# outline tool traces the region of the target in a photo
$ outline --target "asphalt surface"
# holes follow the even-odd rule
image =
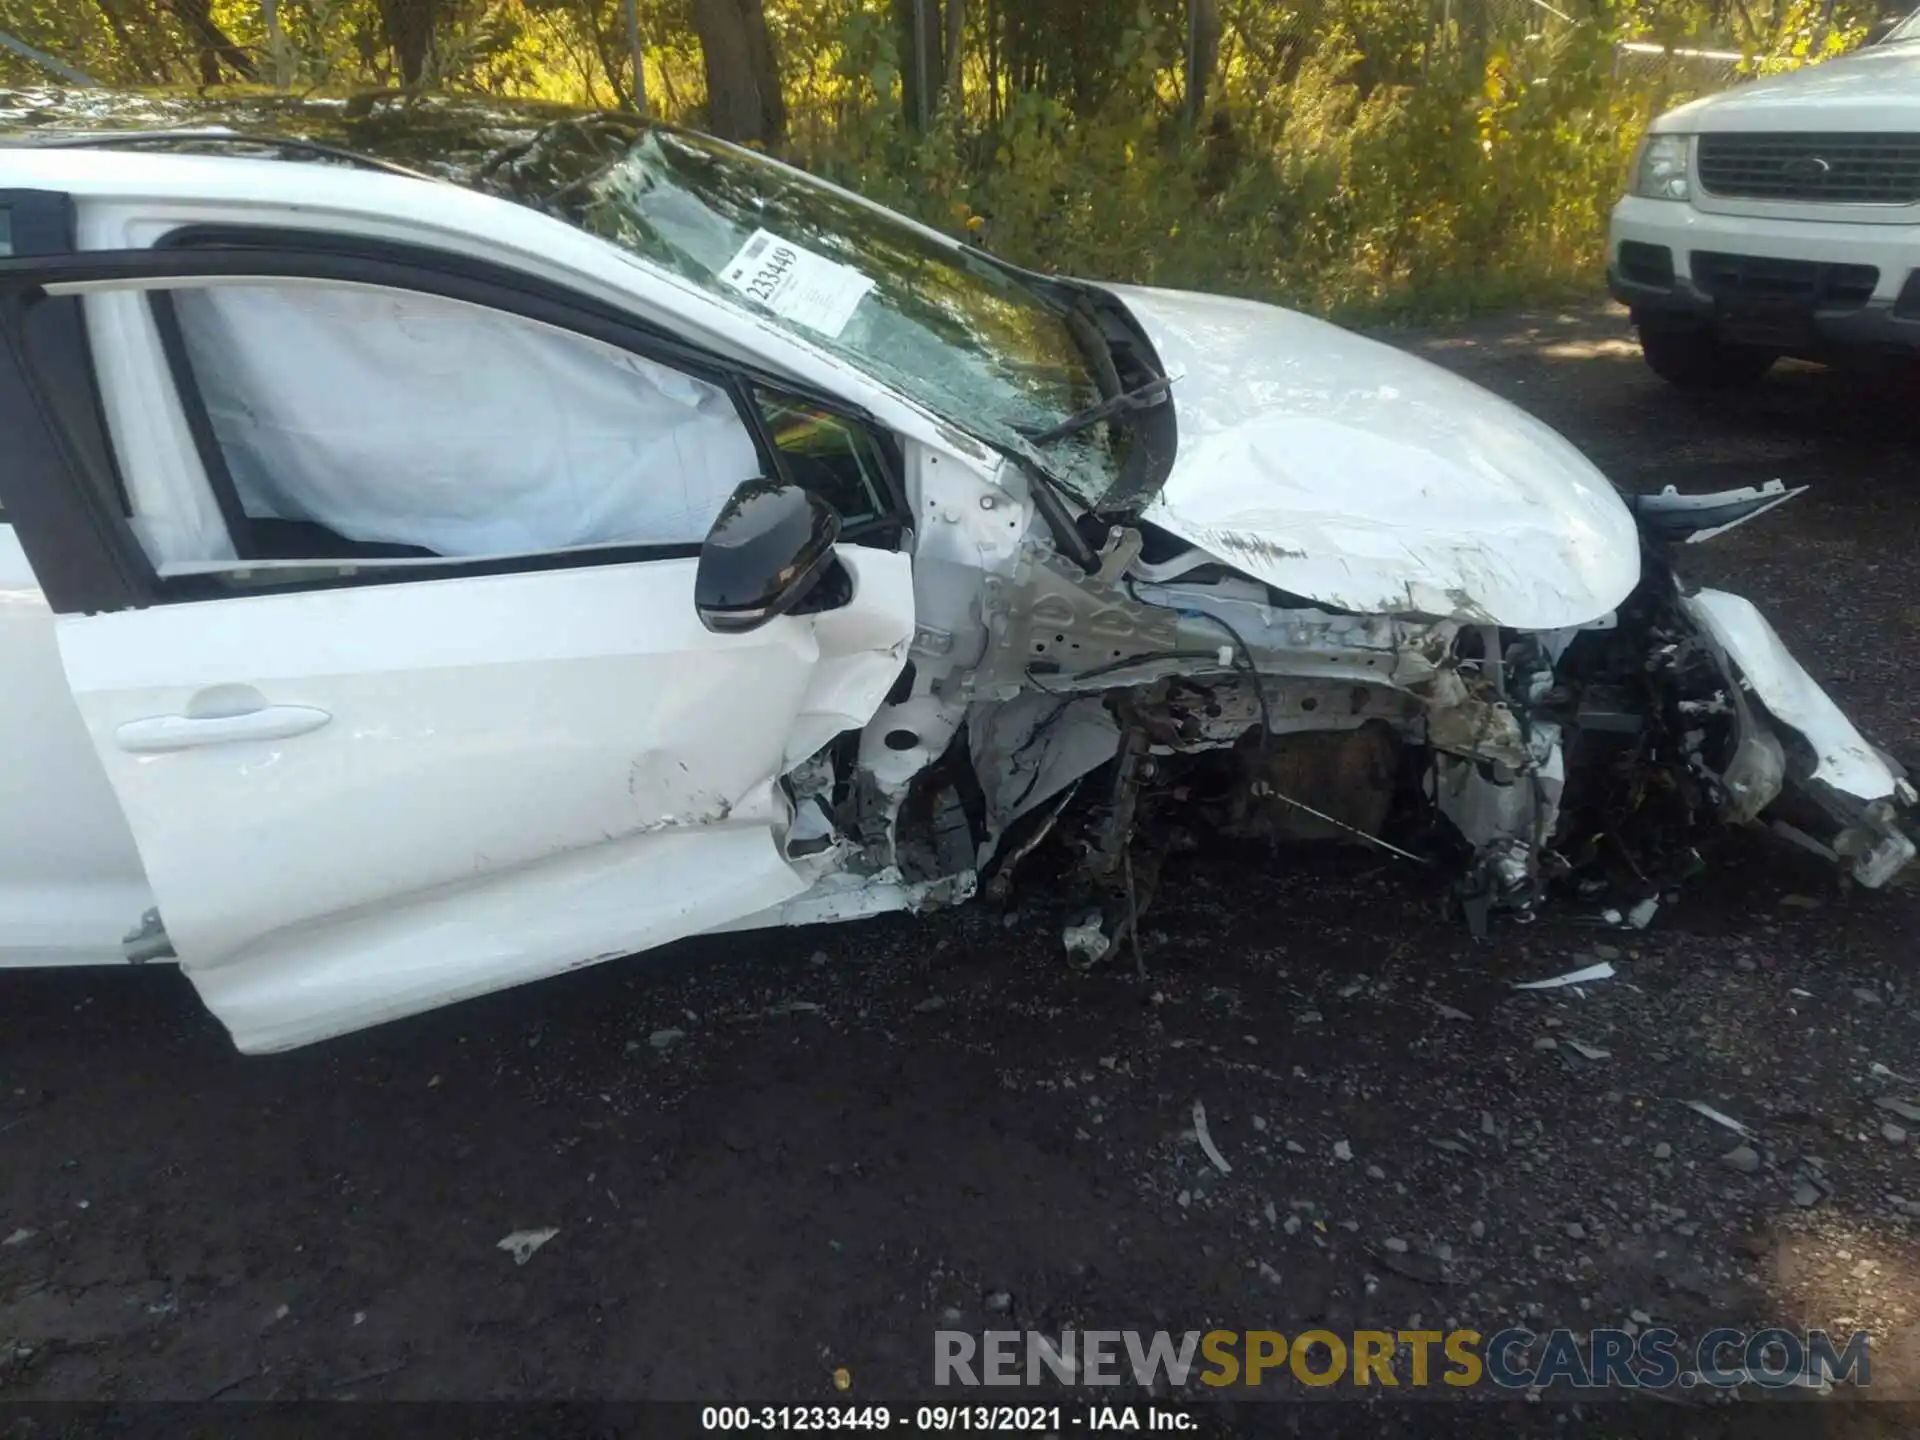
[[[1068,970],[1045,895],[1021,894],[1009,918],[983,910],[691,943],[280,1057],[243,1059],[169,969],[0,975],[0,1398],[455,1398],[954,1399],[931,1386],[936,1328],[1330,1329],[1633,1325],[1868,1328],[1876,1396],[1920,1392],[1920,1133],[1874,1099],[1920,1095],[1919,891],[1853,892],[1802,856],[1738,840],[1643,934],[1600,931],[1576,903],[1477,945],[1444,916],[1433,883],[1372,852],[1211,851],[1173,861],[1146,926],[1148,978]],[[1911,571],[1920,541],[1920,391],[1792,366],[1747,396],[1682,397],[1644,371],[1620,313],[1599,307],[1490,321],[1401,342],[1492,387],[1559,427],[1629,487],[1704,489],[1782,478],[1813,493],[1699,552],[1691,573],[1746,593],[1768,610],[1809,669],[1888,750],[1920,757],[1920,612]],[[1842,1390],[1804,1413],[1894,1435],[1919,1411],[1846,1404]],[[1620,973],[1578,992],[1511,989],[1606,956]],[[1728,1157],[1741,1138],[1685,1106],[1696,1099],[1752,1127],[1751,1156]],[[511,1231],[558,1230],[521,1265],[497,1245]],[[1195,1102],[1229,1173],[1196,1142]]]

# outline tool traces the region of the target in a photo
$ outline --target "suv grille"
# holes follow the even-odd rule
[[[1703,134],[1698,141],[1698,178],[1702,189],[1722,197],[1846,204],[1904,204],[1920,202],[1920,134],[1740,134]]]
[[[1696,251],[1690,255],[1690,267],[1695,286],[1716,300],[1737,304],[1789,305],[1815,309],[1859,309],[1871,299],[1880,275],[1875,266],[1809,262]]]

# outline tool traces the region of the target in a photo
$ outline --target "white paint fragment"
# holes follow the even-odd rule
[[[1230,1175],[1233,1170],[1218,1149],[1209,1133],[1203,1102],[1197,1099],[1193,1102],[1192,1113],[1196,1138],[1201,1148],[1211,1163],[1224,1175]]]
[[[1524,990],[1548,990],[1589,983],[1612,978],[1616,972],[1611,962],[1603,961],[1583,968],[1547,979],[1530,982],[1516,982],[1514,988]]]
[[[1684,1102],[1690,1110],[1746,1138],[1753,1138],[1755,1133],[1751,1128],[1701,1101],[1691,1100]]]
[[[525,1265],[535,1253],[559,1233],[558,1227],[539,1229],[514,1231],[498,1242],[496,1248],[512,1253],[516,1265]]]

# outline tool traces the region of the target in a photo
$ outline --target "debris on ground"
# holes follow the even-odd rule
[[[511,1253],[516,1265],[525,1265],[536,1252],[560,1233],[557,1227],[540,1229],[516,1230],[497,1242],[496,1248]]]
[[[1612,978],[1616,973],[1612,964],[1606,960],[1577,970],[1543,980],[1528,982],[1516,982],[1513,988],[1532,991],[1555,989],[1585,984]]]
[[[1698,1100],[1691,1100],[1684,1102],[1687,1108],[1704,1117],[1744,1137],[1752,1138],[1755,1132],[1743,1123]]]
[[[1110,942],[1103,930],[1101,916],[1096,912],[1076,923],[1067,925],[1062,932],[1062,940],[1070,962],[1081,968],[1092,966],[1104,957],[1110,947]]]
[[[1615,928],[1638,930],[1644,930],[1650,925],[1657,912],[1659,904],[1658,899],[1646,898],[1623,912],[1617,909],[1608,909],[1602,912],[1601,918],[1603,922]]]
[[[1206,1111],[1201,1100],[1197,1099],[1193,1102],[1192,1113],[1196,1139],[1208,1159],[1222,1175],[1231,1175],[1232,1168],[1219,1151],[1208,1130]]]

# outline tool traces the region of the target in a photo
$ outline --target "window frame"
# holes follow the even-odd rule
[[[752,394],[755,385],[794,396],[867,433],[884,471],[886,514],[843,530],[842,541],[896,549],[906,547],[910,530],[898,443],[871,415],[809,385],[707,352],[621,309],[511,267],[414,244],[335,233],[260,226],[192,224],[171,230],[149,249],[75,252],[69,218],[67,248],[0,260],[0,401],[5,402],[10,360],[49,448],[25,467],[19,488],[62,491],[44,497],[60,515],[55,525],[19,525],[30,556],[56,554],[85,572],[79,583],[48,588],[56,612],[93,612],[264,594],[635,563],[697,556],[700,545],[602,545],[510,556],[397,558],[370,556],[286,560],[249,556],[246,518],[199,391],[167,293],[197,278],[367,285],[473,304],[626,351],[725,389],[748,429],[766,476],[793,481]],[[169,377],[183,408],[199,460],[240,558],[163,574],[132,533],[115,450],[73,437],[72,417],[51,400],[49,355],[34,332],[36,313],[79,311],[79,296],[46,293],[48,284],[144,280]],[[77,499],[117,494],[117,515]],[[98,414],[98,377],[88,353],[86,366]]]
[[[47,382],[36,395],[17,382],[0,409],[36,409],[59,422],[67,444],[78,449],[102,504],[118,507],[121,516],[131,516],[130,499],[104,419],[104,408],[81,301],[76,297],[52,297],[22,324],[23,336],[37,354]],[[0,213],[7,217],[7,245],[0,253],[0,262],[29,263],[36,257],[71,253],[77,221],[71,197],[63,193],[0,187]],[[12,523],[6,496],[0,494],[0,523]],[[27,427],[0,426],[0,434],[22,434]]]

